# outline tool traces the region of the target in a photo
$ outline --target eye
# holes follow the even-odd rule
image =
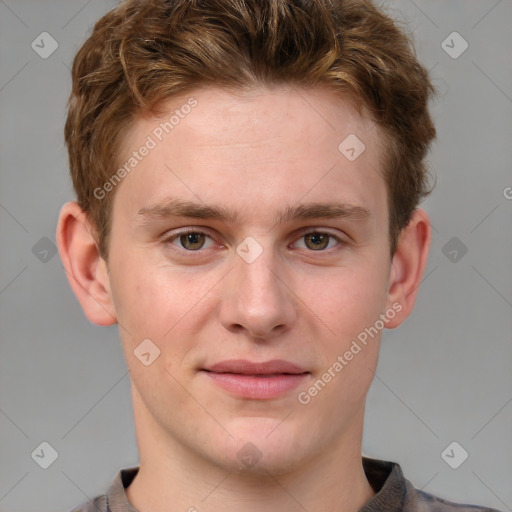
[[[166,243],[170,243],[177,246],[181,249],[184,249],[188,251],[197,251],[204,248],[209,248],[205,247],[205,243],[209,238],[213,244],[213,242],[208,234],[197,230],[186,230],[176,233],[175,233],[164,241]]]
[[[301,236],[300,240],[304,240],[305,248],[309,249],[313,251],[321,251],[332,248],[330,244],[333,240],[337,242],[336,246],[344,243],[336,236],[332,234],[327,232],[317,231],[313,231],[305,234]]]
[[[174,233],[163,241],[164,243],[173,245],[180,250],[184,250],[190,252],[198,252],[202,249],[207,249],[215,245],[210,235],[202,231],[195,229],[188,229]],[[325,251],[339,245],[344,245],[344,243],[339,237],[328,232],[317,230],[304,232],[295,244],[299,248],[319,252]],[[302,245],[299,243],[303,241]],[[208,239],[210,242],[208,245]]]

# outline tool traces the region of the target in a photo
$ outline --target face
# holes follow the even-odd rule
[[[164,105],[167,115],[136,121],[124,145],[123,163],[137,157],[137,162],[115,190],[109,257],[109,285],[132,383],[136,424],[147,429],[166,446],[180,445],[185,451],[234,471],[252,454],[253,470],[278,474],[361,437],[365,397],[376,367],[381,329],[393,309],[388,292],[390,266],[386,186],[381,174],[381,135],[373,123],[361,117],[350,103],[323,89],[282,88],[263,88],[235,94],[218,89],[201,89],[186,97],[172,99]],[[295,365],[253,368],[233,365],[213,371],[213,365],[230,360],[244,360],[257,363],[279,360]],[[171,128],[164,124],[177,109]]]

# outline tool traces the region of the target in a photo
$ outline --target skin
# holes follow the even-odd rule
[[[199,89],[186,97],[174,97],[162,106],[171,113],[193,95],[198,105],[127,175],[115,190],[108,266],[100,256],[86,216],[74,201],[62,207],[57,234],[59,250],[71,284],[89,320],[99,325],[119,324],[124,353],[130,374],[141,469],[126,494],[139,512],[240,510],[251,511],[356,511],[375,494],[362,470],[361,455],[365,400],[378,360],[380,332],[306,405],[297,401],[298,392],[306,390],[350,347],[353,340],[397,303],[401,309],[385,326],[395,329],[411,313],[426,262],[431,235],[427,214],[418,208],[401,234],[397,252],[390,258],[386,188],[381,173],[381,134],[373,122],[361,116],[349,101],[319,87],[310,89],[282,86],[235,93],[216,88]],[[302,386],[274,399],[254,400],[237,397],[215,385],[200,368],[231,358],[259,361],[284,358],[311,372]],[[142,217],[138,212],[170,197],[225,207],[239,213],[235,223],[216,219]],[[294,219],[278,223],[274,213],[286,206],[328,202],[348,204],[366,208],[369,217]],[[140,147],[162,119],[138,118],[124,143],[124,157]],[[352,132],[367,146],[355,161],[349,161],[337,147]],[[189,226],[207,234],[202,247],[186,245],[168,237]],[[160,356],[147,367],[133,354],[136,347],[147,337],[160,349]],[[251,235],[263,250],[256,260],[249,264],[235,252],[240,243]],[[262,456],[252,467],[244,467],[236,454],[249,442],[257,447]],[[333,237],[320,237],[329,244],[318,249],[307,235],[314,228]]]

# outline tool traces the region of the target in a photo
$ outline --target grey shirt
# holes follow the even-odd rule
[[[362,457],[363,468],[369,482],[376,493],[358,512],[500,512],[495,509],[471,505],[453,503],[414,488],[412,484],[404,477],[400,465],[396,463],[366,457]],[[106,494],[101,495],[71,511],[73,512],[138,512],[128,501],[125,490],[133,480],[139,470],[138,466],[118,471]]]

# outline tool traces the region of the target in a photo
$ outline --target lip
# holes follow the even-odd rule
[[[307,370],[286,360],[276,359],[263,362],[254,362],[246,360],[234,359],[220,362],[203,369],[217,373],[228,373],[252,375],[285,374],[299,374],[307,372]]]
[[[214,383],[225,390],[235,395],[246,398],[263,400],[277,397],[290,391],[302,383],[311,373],[299,366],[284,360],[272,360],[264,362],[253,362],[245,360],[227,360],[201,370]]]

